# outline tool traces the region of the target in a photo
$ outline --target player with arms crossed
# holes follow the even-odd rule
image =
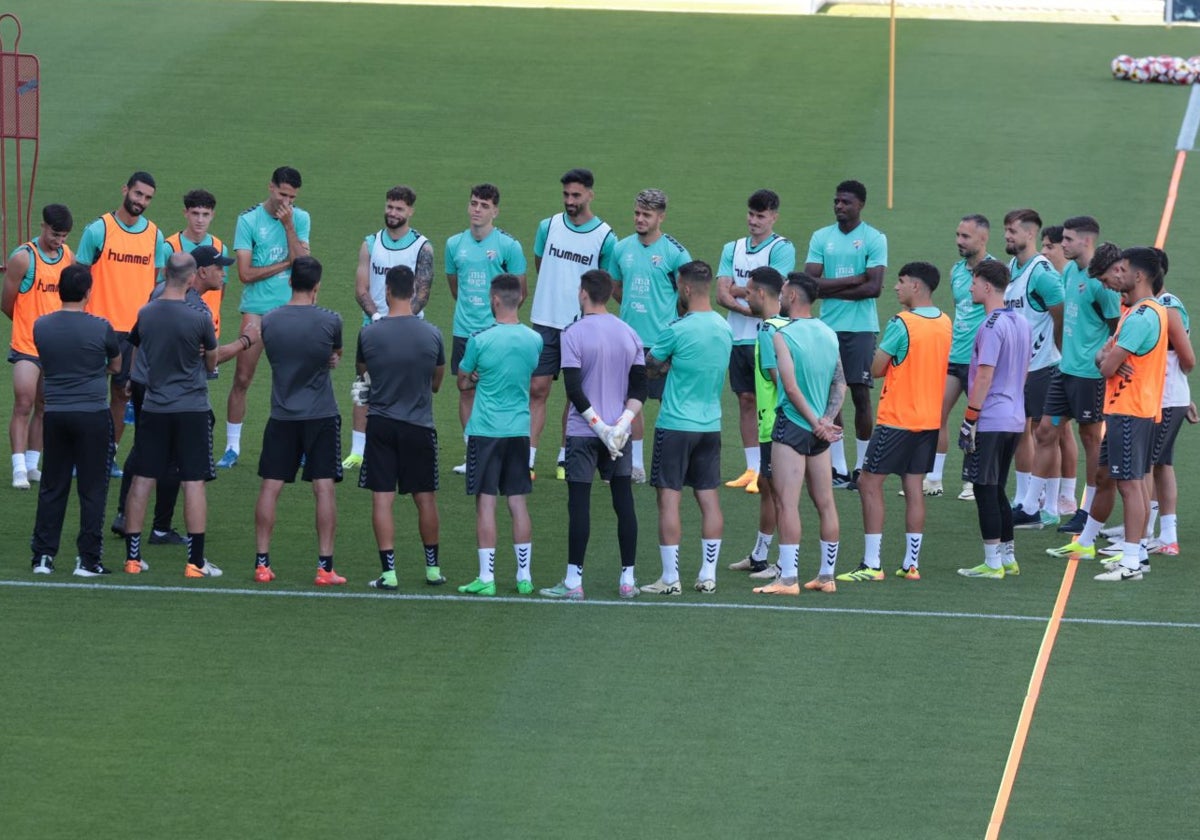
[[[856,474],[861,470],[872,433],[872,406],[870,390],[873,386],[872,371],[879,325],[875,299],[880,296],[887,263],[887,237],[860,218],[867,198],[866,187],[856,180],[846,180],[837,185],[833,204],[836,224],[817,230],[811,238],[804,271],[821,280],[821,319],[838,333],[843,367],[855,413],[856,463],[853,473],[848,469],[842,438],[831,444],[834,487],[856,489]],[[843,425],[840,414],[835,425]]]
[[[612,259],[613,296],[620,305],[620,318],[637,332],[642,342],[644,354],[655,342],[659,334],[676,316],[676,276],[679,267],[692,259],[686,248],[676,240],[662,231],[668,203],[668,196],[658,188],[640,191],[635,200],[634,217],[635,233],[617,242]],[[632,423],[632,479],[634,483],[644,483],[646,479],[644,456],[644,415],[638,411]],[[661,401],[665,379],[656,377],[648,382],[647,397]]]
[[[426,584],[435,585],[446,583],[439,566],[439,516],[436,499],[438,484],[438,441],[431,400],[442,384],[445,366],[444,347],[439,329],[414,315],[415,274],[408,266],[395,266],[386,273],[386,315],[360,331],[356,355],[357,378],[352,391],[356,404],[367,405],[366,454],[358,486],[372,491],[372,521],[381,563],[381,576],[368,584],[374,589],[393,590],[398,588],[395,566],[395,539],[394,504],[397,493],[411,494],[418,514],[418,530],[424,549]]]
[[[457,589],[462,593],[487,596],[497,593],[494,577],[497,496],[505,495],[512,520],[514,550],[517,564],[517,592],[530,595],[534,590],[531,574],[531,525],[526,498],[533,488],[528,464],[530,443],[530,384],[543,349],[541,335],[520,323],[517,315],[523,289],[519,278],[510,274],[499,274],[491,282],[490,300],[496,323],[469,337],[456,379],[459,390],[475,389],[475,406],[468,421],[466,492],[476,497],[476,519],[479,566],[479,577]]]
[[[610,484],[612,504],[617,520],[617,539],[622,566],[617,592],[621,598],[633,598],[639,593],[634,579],[638,526],[631,485],[632,466],[629,437],[633,420],[641,410],[646,394],[646,371],[642,341],[637,332],[606,309],[613,290],[613,280],[606,271],[594,269],[583,274],[580,281],[581,318],[562,331],[562,373],[571,409],[568,419],[566,463],[568,490],[568,563],[565,578],[558,585],[539,591],[545,597],[582,601],[584,594],[582,583],[583,566],[590,535],[590,500],[593,476],[597,473]]]
[[[67,263],[54,278],[61,308],[38,318],[31,327],[34,346],[44,376],[46,461],[40,488],[31,545],[34,574],[53,573],[74,472],[79,503],[79,530],[76,542],[78,553],[74,576],[95,577],[111,573],[102,563],[102,531],[107,490],[112,421],[107,402],[106,374],[115,373],[121,362],[119,342],[109,323],[84,311],[93,284],[87,267]]]
[[[799,594],[798,575],[799,544],[802,536],[799,502],[802,487],[806,486],[819,518],[820,563],[817,576],[804,584],[804,589],[832,594],[836,592],[835,574],[840,542],[840,524],[833,493],[829,443],[843,433],[833,422],[844,399],[846,387],[840,361],[840,347],[837,334],[810,311],[820,292],[817,280],[801,272],[792,272],[782,294],[782,304],[791,320],[774,333],[772,340],[779,378],[778,408],[772,434],[770,483],[778,501],[779,555],[780,578],[753,591],[766,594]]]
[[[450,293],[455,302],[452,331],[451,374],[456,376],[469,336],[495,323],[490,304],[490,285],[493,278],[504,272],[518,277],[521,289],[520,304],[527,298],[526,259],[520,242],[505,231],[495,226],[501,198],[499,188],[488,182],[471,187],[468,207],[469,229],[450,237],[446,244],[444,262]],[[459,391],[458,415],[466,443],[465,429],[473,407],[474,389]],[[456,474],[466,474],[465,461],[452,469]]]
[[[759,189],[747,200],[747,224],[749,235],[724,245],[717,273],[717,303],[728,311],[728,322],[733,333],[734,348],[730,357],[729,376],[731,390],[737,395],[739,408],[739,428],[747,466],[743,474],[725,483],[727,487],[742,488],[751,494],[759,492],[758,478],[761,465],[758,432],[754,356],[760,322],[749,309],[746,290],[751,270],[761,266],[771,266],[784,277],[795,268],[796,248],[790,241],[774,232],[780,204],[779,196],[771,190]]]
[[[1005,304],[1005,291],[1010,279],[1007,267],[995,260],[987,260],[974,267],[971,289],[972,298],[986,309],[986,317],[974,339],[968,379],[968,404],[957,441],[964,454],[963,479],[972,483],[984,550],[984,563],[957,571],[967,578],[999,579],[1020,574],[1013,536],[1013,510],[1006,497],[1006,485],[1017,442],[1026,424],[1025,385],[1030,354],[1030,327],[1026,316]]]
[[[388,314],[385,277],[393,266],[405,265],[414,272],[415,288],[410,303],[413,313],[423,320],[433,281],[434,252],[432,244],[410,225],[417,197],[411,188],[399,184],[388,190],[385,196],[384,228],[366,236],[359,250],[355,290],[356,300],[364,313],[363,326]],[[355,404],[352,409],[352,438],[351,451],[341,465],[347,469],[362,466],[366,440],[367,407]]]
[[[28,491],[31,482],[41,479],[38,464],[42,448],[43,430],[42,371],[33,336],[33,325],[41,316],[58,310],[62,306],[57,286],[62,271],[74,261],[66,242],[73,226],[73,218],[67,205],[51,204],[43,207],[41,234],[18,247],[10,254],[4,269],[5,274],[0,308],[13,322],[8,360],[13,366],[13,402],[9,433],[12,456],[12,487]]]
[[[680,507],[683,486],[691,486],[701,512],[702,564],[694,589],[705,594],[714,592],[724,522],[719,500],[721,432],[721,392],[732,344],[732,331],[727,322],[711,309],[712,270],[708,264],[697,260],[681,266],[677,276],[679,303],[683,315],[662,331],[647,360],[648,370],[659,372],[669,363],[671,373],[665,387],[662,408],[656,424],[650,483],[657,488],[659,523],[659,545],[663,574],[656,582],[640,588],[650,594],[677,595],[682,591],[679,578],[679,546],[682,530]]]
[[[308,256],[311,221],[309,214],[294,204],[302,183],[301,174],[291,166],[281,166],[272,173],[267,199],[238,216],[234,244],[238,276],[244,287],[239,308],[242,314],[242,334],[252,325],[259,330],[263,314],[287,303],[291,295],[289,280],[293,261],[300,256]],[[246,410],[246,396],[253,379],[262,350],[261,344],[257,343],[237,357],[234,380],[227,401],[227,447],[217,466],[229,469],[238,462],[242,425]]]
[[[343,585],[347,580],[335,572],[333,557],[337,515],[335,485],[342,480],[340,427],[341,421],[329,374],[342,357],[342,320],[339,314],[316,304],[322,276],[322,264],[310,255],[294,259],[289,278],[292,294],[288,303],[265,314],[262,319],[262,343],[272,370],[271,411],[264,433],[258,472],[262,480],[255,511],[256,548],[254,577],[257,582],[268,582],[275,577],[268,554],[282,485],[294,482],[298,468],[302,470],[302,479],[311,483],[315,501],[318,548],[318,566],[314,583],[318,586]]]

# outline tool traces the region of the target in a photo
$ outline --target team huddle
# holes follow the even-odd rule
[[[834,593],[840,583],[883,581],[884,478],[901,476],[906,535],[897,578],[919,581],[926,496],[942,496],[950,414],[961,395],[968,402],[956,442],[963,455],[961,500],[975,500],[983,549],[982,563],[958,571],[964,577],[999,580],[1019,574],[1013,529],[1059,526],[1072,540],[1050,554],[1094,558],[1101,535],[1113,540],[1097,581],[1132,581],[1149,572],[1151,553],[1178,554],[1173,444],[1184,420],[1196,421],[1186,378],[1194,363],[1186,309],[1164,286],[1168,257],[1159,249],[1100,244],[1097,220],[1081,215],[1050,228],[1029,208],[1004,216],[1005,263],[987,253],[990,222],[978,213],[963,217],[955,234],[961,259],[950,269],[953,319],[932,303],[942,275],[930,262],[910,262],[899,269],[894,287],[900,311],[881,328],[877,307],[887,268],[887,237],[862,219],[867,188],[850,179],[834,189],[834,223],[813,233],[802,266],[792,242],[775,232],[780,197],[763,188],[747,199],[747,234],[725,245],[715,271],[662,229],[669,199],[660,189],[641,190],[634,202],[634,233],[622,240],[592,210],[594,178],[585,168],[561,177],[564,211],[542,221],[535,236],[531,326],[520,323],[519,310],[530,294],[522,243],[496,226],[501,191],[486,182],[470,189],[467,229],[447,240],[443,265],[454,304],[450,355],[467,458],[457,466],[475,503],[479,575],[458,592],[496,595],[497,505],[503,496],[511,517],[517,593],[532,594],[532,521],[528,505],[552,382],[561,378],[566,394],[555,474],[568,485],[568,559],[562,582],[538,592],[548,598],[582,600],[593,478],[607,483],[617,521],[620,598],[681,594],[682,491],[691,488],[701,513],[701,559],[693,589],[714,593],[725,525],[720,502],[721,398],[726,378],[736,396],[745,470],[725,485],[760,497],[754,549],[728,568],[749,573],[760,594]],[[410,225],[417,196],[406,186],[385,195],[384,226],[360,245],[354,293],[364,318],[355,347],[351,452],[341,457],[341,416],[330,376],[343,357],[343,318],[318,304],[323,268],[310,252],[311,217],[297,205],[301,173],[283,166],[272,174],[266,200],[238,216],[232,252],[209,232],[217,200],[203,189],[184,195],[185,229],[166,237],[144,214],[157,189],[152,175],[136,171],[123,187],[121,206],[87,226],[74,253],[66,243],[74,222],[66,205],[46,205],[40,235],[12,252],[5,267],[3,310],[12,320],[13,414],[10,430],[14,489],[41,482],[31,544],[33,573],[53,573],[72,479],[81,504],[75,576],[109,575],[101,557],[109,476],[122,478],[113,532],[124,540],[124,573],[146,572],[141,539],[152,492],[155,498],[149,542],[187,545],[186,577],[216,577],[223,571],[205,557],[206,483],[239,463],[247,394],[263,352],[271,368],[271,401],[259,460],[254,581],[274,580],[269,549],[282,487],[300,476],[312,486],[316,508],[318,587],[346,584],[334,567],[336,484],[349,469],[372,495],[372,521],[382,569],[372,588],[396,590],[395,495],[413,496],[429,585],[445,584],[439,561],[439,446],[432,405],[447,367],[442,333],[423,318],[434,280],[434,246]],[[661,576],[646,586],[635,582],[638,527],[632,484],[656,487]],[[864,538],[862,561],[840,575],[837,488],[860,493]],[[227,361],[233,364],[223,455],[214,464],[210,381]],[[800,583],[801,490],[815,505],[819,536],[814,577]],[[242,283],[236,339],[220,345],[220,309],[229,265]],[[1073,420],[1085,448],[1085,491],[1077,506]],[[844,448],[843,407],[847,399],[854,412],[854,467]],[[660,400],[646,465],[643,405]],[[137,431],[122,465],[116,459],[128,408]],[[187,536],[171,527],[180,489]],[[1124,525],[1104,528],[1120,493]],[[1015,469],[1018,496],[1010,503],[1006,487]]]

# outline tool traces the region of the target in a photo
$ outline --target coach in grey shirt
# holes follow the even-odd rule
[[[364,399],[368,407],[367,440],[358,486],[373,491],[373,521],[382,570],[381,577],[370,583],[373,588],[396,590],[393,507],[396,493],[411,494],[418,511],[418,527],[424,549],[427,584],[439,585],[445,582],[439,566],[439,517],[436,502],[438,483],[438,440],[432,412],[432,396],[441,387],[446,359],[440,330],[412,313],[415,278],[411,269],[400,266],[391,268],[386,275],[387,316],[363,328],[359,335],[356,356],[356,370],[370,383]]]
[[[57,286],[62,308],[37,319],[32,330],[43,374],[45,459],[31,544],[34,574],[51,574],[59,546],[74,469],[80,506],[80,527],[76,542],[79,553],[74,574],[86,578],[110,573],[101,563],[103,518],[106,501],[112,431],[106,375],[120,369],[120,346],[108,321],[84,312],[93,282],[88,267],[74,264],[63,269]]]
[[[272,369],[271,412],[264,434],[258,472],[262,480],[256,511],[256,546],[255,581],[265,583],[275,579],[268,552],[275,521],[277,504],[284,483],[294,483],[297,472],[303,466],[302,479],[311,483],[316,505],[318,560],[315,584],[321,586],[345,584],[345,578],[334,572],[333,557],[336,522],[335,483],[342,480],[340,445],[340,413],[334,397],[330,373],[342,355],[342,319],[336,312],[316,305],[322,273],[321,262],[307,255],[294,259],[289,282],[293,293],[288,303],[262,316],[262,341]]]

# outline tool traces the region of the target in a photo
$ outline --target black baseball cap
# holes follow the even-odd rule
[[[216,248],[207,245],[197,247],[191,251],[191,255],[195,260],[197,268],[201,268],[216,265],[226,267],[234,264],[235,260],[231,258],[222,256]]]

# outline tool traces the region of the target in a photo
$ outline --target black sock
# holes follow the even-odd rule
[[[439,548],[438,544],[425,544],[424,548],[426,567],[437,567],[439,564]]]
[[[141,537],[140,533],[134,533],[126,532],[125,538],[126,546],[126,555],[127,559],[141,561],[141,556],[140,548],[141,546]]]
[[[329,572],[333,571],[333,555],[321,555],[318,559],[320,569]]]
[[[261,553],[256,553],[255,562],[256,566],[270,567],[269,552],[263,552]]]
[[[188,541],[188,562],[193,565],[199,568],[203,568],[205,564],[205,536],[204,532],[196,533],[189,532],[187,537]]]
[[[379,557],[381,564],[382,572],[395,571],[395,560],[394,549],[379,550]]]

